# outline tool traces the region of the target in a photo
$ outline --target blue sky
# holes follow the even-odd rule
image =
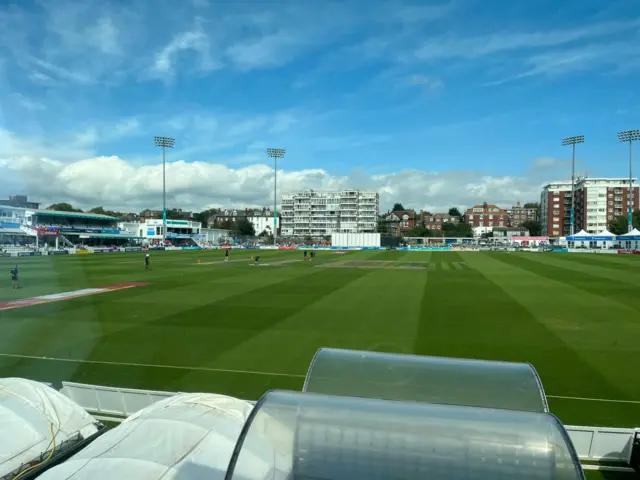
[[[627,176],[627,150],[616,141],[616,131],[639,127],[640,13],[637,1],[506,1],[488,0],[428,1],[228,0],[79,2],[23,0],[0,8],[0,196],[23,191],[46,202],[69,200],[83,206],[157,207],[162,173],[152,135],[175,136],[176,148],[170,152],[168,183],[171,204],[198,209],[208,205],[265,205],[271,201],[274,171],[265,154],[266,146],[286,147],[279,190],[302,188],[378,188],[385,207],[395,201],[430,210],[487,201],[502,204],[538,199],[541,183],[569,177],[569,150],[560,146],[560,137],[584,133],[587,142],[579,148],[578,169],[593,176]]]

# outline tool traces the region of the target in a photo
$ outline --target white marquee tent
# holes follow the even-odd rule
[[[635,228],[632,231],[625,234],[616,236],[617,243],[619,243],[622,249],[629,250],[640,250],[640,231]]]

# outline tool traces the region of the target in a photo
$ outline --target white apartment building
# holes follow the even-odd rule
[[[629,178],[578,178],[576,184],[576,232],[582,229],[590,233],[598,233],[608,229],[609,222],[618,216],[627,216],[628,205],[633,205],[633,210],[638,210],[638,189],[633,178],[633,199],[629,199]]]
[[[379,213],[379,193],[371,191],[347,190],[336,192],[318,192],[310,190],[300,192],[282,194],[281,205],[282,224],[281,233],[282,237],[296,237],[305,236],[316,237],[330,235],[334,233],[362,233],[375,232]]]
[[[263,209],[227,209],[209,218],[208,222],[213,225],[217,222],[223,222],[229,220],[236,221],[242,218],[246,218],[253,225],[256,236],[258,236],[265,231],[269,235],[273,235],[274,223],[274,216],[271,210],[265,208]],[[278,215],[275,220],[275,227],[278,232],[280,228],[280,219]]]

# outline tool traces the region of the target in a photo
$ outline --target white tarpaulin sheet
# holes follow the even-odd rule
[[[253,407],[249,402],[218,394],[184,393],[155,403],[130,416],[117,427],[104,434],[68,460],[39,476],[40,480],[77,479],[97,480],[118,478],[145,479],[206,479],[210,480],[223,479],[240,432]]]
[[[51,450],[54,441],[56,446],[80,433],[83,439],[97,432],[95,421],[87,412],[63,395],[42,383],[20,378],[0,378],[0,477],[13,472],[21,466],[38,458],[44,453]],[[53,429],[53,442],[51,433]]]

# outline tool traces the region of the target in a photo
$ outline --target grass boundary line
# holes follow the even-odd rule
[[[53,357],[15,354],[7,353],[0,353],[0,357],[9,358],[26,359],[47,361],[75,363],[94,364],[114,366],[126,366],[148,368],[159,368],[227,373],[269,376],[276,376],[294,378],[305,378],[307,375],[299,374],[283,373],[219,368],[211,367],[185,366],[172,365],[152,364],[129,362],[119,362],[95,360],[89,360]],[[609,403],[640,404],[639,400],[626,400],[579,397],[552,395],[547,395],[547,398],[555,399]]]
[[[580,397],[563,396],[553,395],[547,395],[546,394],[547,398],[580,401],[586,401],[610,403],[638,404],[640,404],[640,401],[634,400],[605,399],[596,398]]]
[[[146,368],[157,368],[172,369],[215,372],[225,373],[288,377],[295,378],[305,378],[307,375],[285,373],[243,370],[217,368],[213,367],[188,366],[136,363],[134,362],[119,362],[95,360],[89,360],[65,358],[42,356],[24,355],[5,353],[0,353],[0,357],[11,358],[36,360],[73,363],[94,364],[114,366],[126,366]]]

